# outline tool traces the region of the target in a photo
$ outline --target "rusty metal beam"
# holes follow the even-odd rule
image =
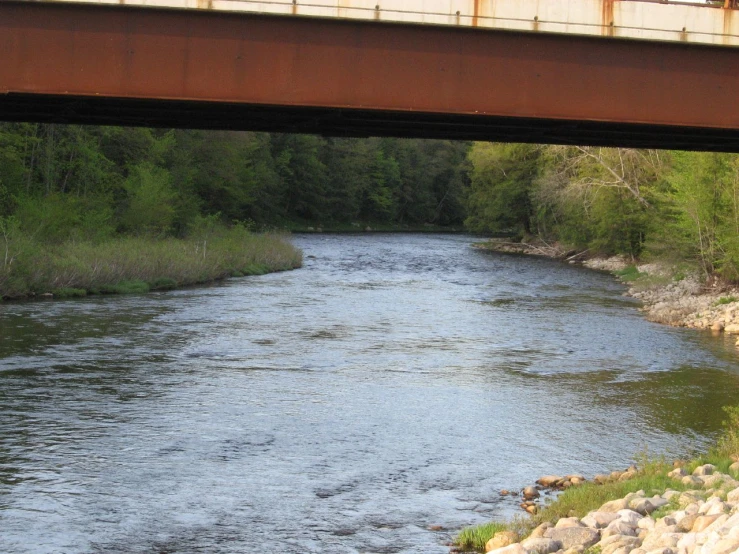
[[[207,12],[87,5],[19,3],[0,1],[0,115],[1,119],[317,132],[332,134],[367,134],[653,146],[739,151],[739,116],[734,91],[739,90],[739,49],[511,32]]]

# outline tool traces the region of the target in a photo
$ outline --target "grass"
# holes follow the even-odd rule
[[[123,294],[140,293],[214,281],[235,275],[261,275],[269,272],[293,269],[302,266],[302,253],[286,240],[284,235],[251,233],[242,227],[220,229],[204,237],[186,239],[133,237],[121,237],[100,243],[86,242],[69,242],[55,245],[38,243],[27,237],[15,237],[9,262],[0,265],[0,298],[20,298],[51,292],[57,297],[69,298],[89,294]]]
[[[643,489],[648,496],[664,492],[668,487],[677,490],[685,490],[689,488],[678,481],[666,476],[667,468],[664,473],[642,473],[631,479],[624,481],[611,482],[601,485],[590,483],[568,489],[561,494],[556,500],[542,510],[534,519],[539,523],[546,521],[554,522],[563,517],[582,517],[609,501],[622,498],[629,494]]]
[[[166,277],[162,277],[154,280],[148,284],[151,290],[171,290],[177,287],[178,283],[173,279]]]
[[[725,296],[727,297],[722,297],[717,300],[714,305],[718,306],[721,305],[725,305],[737,302],[737,298],[733,296]]]
[[[140,280],[132,280],[130,281],[122,281],[118,283],[102,286],[98,291],[103,294],[142,294],[150,291],[150,287],[148,283]]]
[[[640,273],[635,265],[629,265],[623,269],[614,272],[622,281],[627,282],[631,282],[636,280],[643,274]]]
[[[609,501],[623,498],[628,494],[643,490],[649,496],[663,492],[668,488],[679,491],[690,489],[679,481],[665,476],[672,466],[654,463],[650,468],[643,470],[634,478],[624,481],[609,482],[602,485],[588,483],[565,490],[552,502],[544,506],[536,516],[519,521],[515,527],[520,537],[525,537],[538,525],[547,521],[553,523],[564,517],[576,517],[581,518]],[[484,551],[484,546],[496,532],[512,528],[511,524],[493,522],[463,529],[454,541],[457,546],[466,550]]]
[[[497,533],[501,531],[508,530],[508,525],[504,523],[493,522],[483,524],[463,529],[457,537],[455,543],[461,548],[468,550],[484,551],[486,543]]]

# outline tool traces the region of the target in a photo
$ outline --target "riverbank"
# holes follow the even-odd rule
[[[287,241],[284,235],[251,233],[242,227],[237,226],[230,229],[218,229],[206,235],[185,239],[165,238],[121,237],[98,243],[72,241],[60,244],[41,244],[21,235],[6,246],[4,263],[0,266],[0,297],[7,299],[40,298],[61,298],[99,294],[140,293],[211,282],[227,278],[293,269],[302,266],[302,252]]]
[[[579,252],[568,251],[558,244],[535,243],[529,244],[511,242],[494,238],[476,246],[491,251],[548,257],[582,265],[591,269],[611,272],[629,287],[627,294],[643,302],[642,310],[648,320],[677,327],[685,327],[739,335],[739,288],[714,280],[704,283],[696,270],[686,267],[673,266],[666,263],[634,263],[622,257],[605,258],[594,256],[587,251]]]
[[[587,481],[581,476],[572,477],[546,476],[538,480],[536,487],[527,487],[519,493],[525,499],[539,499],[541,490],[563,490],[555,500],[529,511],[532,515],[527,518],[514,518],[511,522],[485,524],[463,530],[457,538],[452,551],[481,551],[499,554],[693,554],[726,554],[739,550],[739,464],[739,408],[724,408],[729,417],[724,434],[706,454],[688,461],[679,461],[669,464],[662,459],[643,459],[639,466],[594,477]]]

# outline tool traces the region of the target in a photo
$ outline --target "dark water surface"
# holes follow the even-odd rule
[[[673,454],[700,447],[720,428],[720,405],[739,402],[739,371],[733,345],[708,335],[648,324],[611,277],[546,260],[483,253],[470,248],[473,238],[456,236],[317,236],[295,237],[307,257],[305,267],[295,272],[232,280],[220,286],[138,296],[0,305],[0,553],[332,553],[447,552],[443,544],[458,527],[513,512],[513,500],[498,497],[499,489],[523,487],[545,473],[592,473],[628,465],[637,450]]]

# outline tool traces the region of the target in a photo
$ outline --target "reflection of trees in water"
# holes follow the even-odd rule
[[[592,404],[596,409],[632,412],[642,420],[646,427],[656,432],[683,436],[714,437],[720,432],[724,417],[723,406],[739,404],[739,374],[717,369],[708,369],[685,366],[674,370],[646,372],[600,371],[551,375],[515,371],[516,375],[526,379],[546,380],[554,396],[560,391],[578,391],[578,401]],[[623,424],[623,419],[614,415],[614,425]],[[594,408],[589,406],[583,410],[587,413]]]
[[[609,385],[604,385],[598,394],[598,401],[606,407],[613,405],[632,407],[650,428],[668,433],[685,435],[691,432],[702,436],[714,436],[721,430],[721,423],[724,418],[722,407],[728,405],[735,405],[739,400],[739,375],[716,369],[705,369],[685,366],[673,371],[642,373],[638,379],[613,382]]]

